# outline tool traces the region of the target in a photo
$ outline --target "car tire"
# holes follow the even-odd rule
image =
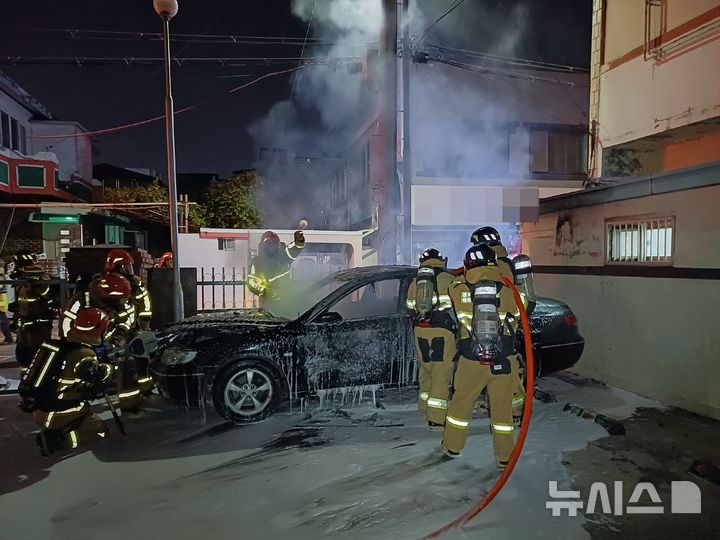
[[[280,399],[280,387],[273,370],[268,367],[266,363],[260,360],[242,360],[229,365],[217,376],[213,385],[213,401],[215,408],[220,415],[236,424],[245,424],[258,422],[272,415],[275,411]]]

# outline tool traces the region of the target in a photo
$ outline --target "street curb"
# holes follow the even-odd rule
[[[598,414],[591,411],[588,411],[573,403],[567,403],[562,410],[574,415],[579,416],[585,419],[592,420],[606,430],[612,436],[626,435],[626,431],[622,421],[616,420],[602,414]]]

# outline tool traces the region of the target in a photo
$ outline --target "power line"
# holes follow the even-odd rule
[[[287,106],[286,107],[283,122],[282,137],[284,137],[286,129],[289,112],[300,75],[298,72],[293,79],[291,90]],[[317,4],[317,0],[314,0],[313,6],[306,30],[305,37],[303,42],[299,60],[298,61],[298,67],[301,65],[309,34],[314,17]]]
[[[88,65],[153,65],[160,64],[165,60],[161,57],[113,57],[51,56],[39,57],[9,56],[0,59],[0,65],[16,65],[20,64],[51,65],[59,64],[83,66]],[[343,61],[358,60],[360,56],[334,57],[300,57],[296,56],[280,57],[265,56],[267,57],[175,57],[171,60],[176,66],[217,64],[237,67],[238,62],[249,64],[292,64],[304,61],[313,61],[313,63],[330,63]]]
[[[96,136],[109,134],[145,125],[164,119],[164,114],[143,120],[109,128],[80,133],[57,135],[30,135],[29,138],[38,139],[65,139],[90,136],[92,137]],[[249,82],[229,90],[226,94],[230,94],[248,87],[266,78],[298,70],[313,64],[308,63],[289,69],[267,73]],[[173,114],[177,115],[197,108],[200,104],[195,104],[178,110]]]
[[[458,7],[465,1],[463,0],[454,0],[453,4],[450,5],[445,12],[443,12],[440,16],[436,18],[434,22],[432,23],[422,31],[420,35],[416,38],[415,43],[419,44],[428,32],[433,28],[448,15]]]
[[[532,60],[523,58],[499,55],[485,52],[430,44],[425,46],[440,53],[459,54],[482,60],[487,60],[515,65],[522,67],[544,70],[561,71],[571,73],[575,72],[588,73],[590,69],[582,67]]]
[[[238,44],[261,45],[281,45],[302,47],[304,42],[314,45],[332,46],[340,43],[332,39],[323,38],[280,36],[230,35],[190,34],[180,34],[172,33],[171,42],[185,42],[193,44]],[[162,33],[154,32],[124,31],[89,30],[67,28],[61,29],[26,28],[4,28],[3,31],[36,32],[65,34],[74,39],[110,40],[131,41],[163,41]],[[367,42],[350,43],[344,42],[341,44],[356,47],[368,47]]]

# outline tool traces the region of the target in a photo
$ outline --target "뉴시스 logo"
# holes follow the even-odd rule
[[[612,506],[608,488],[604,482],[594,482],[591,486],[585,509],[586,514],[597,513],[612,514],[618,516],[625,514],[666,514],[666,508],[654,485],[648,482],[641,482],[636,484],[628,500],[627,506],[623,506],[623,481],[614,481]],[[671,481],[670,514],[701,514],[701,493],[699,488],[695,483],[688,481]],[[546,502],[546,508],[551,509],[553,517],[561,517],[563,510],[567,510],[567,515],[572,517],[577,516],[578,510],[584,509],[580,491],[558,491],[557,481],[549,481],[549,496],[552,500]],[[649,498],[652,504],[643,506],[639,504],[645,493],[645,498]]]

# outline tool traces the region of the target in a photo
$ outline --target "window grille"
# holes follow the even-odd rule
[[[614,221],[606,223],[607,235],[607,262],[613,262],[646,264],[651,263],[668,264],[672,263],[674,223],[674,217],[654,217],[650,218],[622,221]]]

